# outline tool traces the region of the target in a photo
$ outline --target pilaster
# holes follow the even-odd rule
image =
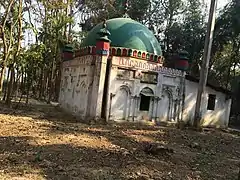
[[[91,97],[91,105],[90,116],[96,118],[94,119],[102,118],[102,111],[104,111],[106,120],[108,117],[108,112],[110,111],[107,111],[109,98],[109,94],[108,90],[109,82],[107,82],[106,78],[108,58],[109,55],[110,41],[107,36],[111,35],[107,29],[106,20],[105,22],[104,20],[102,29],[98,32],[99,36],[98,40],[97,38],[96,49],[95,68],[94,70],[93,81]],[[105,92],[106,96],[103,96]]]
[[[91,95],[92,97],[92,103],[91,101],[92,107],[93,112],[92,110],[91,116],[93,116],[97,118],[99,118],[101,117],[103,98],[104,88],[106,72],[107,56],[105,56],[97,55],[96,58],[95,66],[95,70],[93,84],[93,90]]]

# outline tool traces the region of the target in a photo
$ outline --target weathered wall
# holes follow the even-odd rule
[[[137,121],[141,120],[172,121],[176,122],[182,119],[186,122],[192,122],[194,115],[198,83],[183,79],[184,75],[181,71],[162,67],[160,64],[127,57],[113,57],[108,62],[112,63],[110,74],[107,74],[107,56],[90,56],[78,57],[73,60],[64,62],[62,69],[61,89],[59,101],[62,108],[79,116],[85,119],[89,117],[93,118],[97,118],[101,116],[102,108],[102,104],[106,104],[106,119]],[[231,100],[226,100],[226,95],[207,86],[201,109],[203,115],[201,123],[205,126],[227,126],[230,113]],[[141,92],[144,88],[151,92],[150,106],[148,111],[140,111]],[[213,111],[207,110],[208,94],[216,94],[216,105]],[[103,97],[105,84],[105,77],[109,77],[109,90],[107,93],[107,99],[103,101]],[[147,72],[155,72],[146,79],[145,76]],[[183,101],[183,93],[185,90],[185,101]]]
[[[93,81],[91,95],[91,101],[88,108],[90,110],[90,114],[89,112],[88,117],[94,118],[96,119],[101,118],[102,107],[104,90],[105,84],[106,71],[107,59],[109,57],[105,56],[97,56],[99,55],[93,57],[95,57],[95,65],[93,71]]]
[[[160,104],[158,107],[158,116],[159,120],[164,121],[176,121],[181,118],[180,117],[181,112],[183,87],[184,86],[183,81],[183,73],[180,72],[176,70],[177,71],[173,71],[166,69],[165,70],[160,72],[158,81],[161,86],[161,97]]]
[[[110,110],[110,117],[115,120],[120,119],[126,119],[132,121],[140,120],[145,119],[161,121],[165,120],[166,121],[172,119],[176,120],[180,114],[175,111],[180,111],[180,105],[181,93],[179,92],[181,88],[181,72],[177,70],[167,69],[169,68],[163,68],[160,64],[148,62],[133,58],[113,57],[112,60],[112,66],[110,78],[110,94],[112,94],[109,106]],[[140,92],[145,88],[149,88],[153,91],[153,95],[150,104],[149,111],[140,111],[140,103],[141,99]],[[141,82],[141,73],[146,71],[156,72],[157,76],[156,83],[145,83]],[[124,68],[124,70],[132,70],[125,72],[128,73],[125,77],[119,77],[118,72],[118,68]]]
[[[93,76],[92,76],[94,69],[94,65],[93,67],[92,63],[94,60],[94,56],[88,56],[78,57],[70,61],[67,61],[63,62],[62,67],[61,88],[61,90],[59,100],[60,106],[66,110],[82,117],[85,117],[87,113],[88,96],[91,95],[88,93],[90,93],[89,89],[93,82]]]
[[[204,95],[203,96],[202,104],[201,108],[202,116],[201,124],[204,126],[215,126],[224,127],[228,126],[229,118],[230,115],[231,99],[226,99],[226,95],[224,93],[214,90],[210,87],[206,87],[206,90]],[[197,94],[198,83],[187,80],[186,81],[186,88],[185,103],[183,116],[183,120],[187,122],[188,121],[192,124],[194,117]],[[215,108],[214,110],[207,110],[208,98],[208,94],[212,94],[216,95]]]
[[[103,91],[105,79],[106,68],[107,56],[100,56],[96,55],[96,56],[89,55],[87,56],[77,57],[70,61],[63,62],[62,66],[61,89],[59,100],[60,106],[64,109],[80,117],[85,120],[87,120],[90,118],[99,118],[101,115],[102,101],[103,95]]]

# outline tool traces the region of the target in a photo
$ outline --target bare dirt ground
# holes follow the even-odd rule
[[[174,128],[135,124],[88,125],[80,123],[72,117],[62,112],[57,108],[45,105],[37,105],[30,107],[21,107],[21,110],[12,110],[0,105],[0,179],[10,179],[21,180],[25,179],[34,180],[49,179],[64,180],[72,179],[83,180],[116,180],[121,179],[125,180],[129,179],[148,180],[152,179],[165,180],[233,180],[237,179],[239,169],[238,167],[240,155],[240,134],[226,132],[218,130],[209,130],[202,132],[196,132],[192,130],[181,130]],[[157,155],[146,154],[143,149],[146,144],[145,142],[157,142],[175,151],[169,154],[161,153]]]

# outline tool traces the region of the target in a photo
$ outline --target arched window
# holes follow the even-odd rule
[[[140,111],[149,111],[150,105],[150,101],[152,96],[153,98],[154,94],[153,90],[147,87],[147,88],[142,89],[140,93],[141,98],[140,101]]]

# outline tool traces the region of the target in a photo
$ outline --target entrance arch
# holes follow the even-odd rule
[[[143,111],[149,111],[150,109],[151,103],[150,103],[152,98],[154,95],[154,94],[153,90],[148,87],[146,87],[142,89],[140,93],[140,109],[138,110]]]
[[[146,120],[151,120],[151,119],[153,115],[153,107],[154,109],[153,101],[152,101],[154,96],[154,92],[151,88],[147,87],[143,88],[140,92],[140,99],[138,112],[139,112],[137,116],[140,117],[138,116],[142,117],[139,119]]]

